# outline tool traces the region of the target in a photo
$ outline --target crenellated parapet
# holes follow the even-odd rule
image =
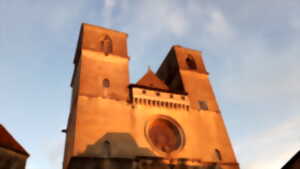
[[[130,90],[132,99],[131,102],[135,105],[142,104],[140,105],[161,107],[173,109],[182,109],[188,111],[190,107],[190,103],[187,94],[183,93],[176,93],[168,91],[149,88],[142,86],[134,85],[130,85]]]

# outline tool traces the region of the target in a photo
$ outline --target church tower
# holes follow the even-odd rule
[[[71,84],[73,89],[72,94],[71,110],[66,131],[67,136],[66,139],[64,163],[64,169],[72,156],[94,156],[98,152],[87,146],[94,144],[101,136],[105,135],[107,131],[113,131],[128,132],[128,125],[120,126],[120,120],[124,120],[124,123],[129,123],[129,119],[122,119],[122,114],[128,114],[130,109],[127,105],[128,97],[128,87],[129,83],[128,62],[129,58],[127,54],[127,34],[87,24],[83,24],[81,28],[80,35],[74,61],[75,67]]]
[[[172,169],[176,168],[189,169],[239,169],[221,114],[216,101],[200,51],[190,49],[174,45],[156,73],[149,69],[143,77],[135,84],[129,84],[129,78],[128,65],[129,57],[127,53],[127,34],[120,32],[88,24],[83,24],[81,30],[74,61],[75,67],[71,85],[73,89],[70,113],[66,133],[66,139],[64,161],[64,169],[152,169],[156,168],[163,169]]]

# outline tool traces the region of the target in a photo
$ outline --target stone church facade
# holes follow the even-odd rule
[[[206,70],[201,52],[196,50],[176,45],[172,47],[156,73],[149,70],[135,85],[129,82],[128,66],[130,58],[127,52],[127,34],[109,29],[88,24],[82,24],[74,61],[75,67],[71,84],[73,90],[72,95],[71,106],[66,133],[65,151],[63,169],[151,169],[155,168],[166,169],[182,168],[207,169],[240,169],[238,164],[215,97],[209,79],[209,74]]]

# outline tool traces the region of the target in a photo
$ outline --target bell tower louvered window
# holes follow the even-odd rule
[[[105,54],[106,55],[107,55],[111,53],[112,53],[112,42],[111,38],[107,35],[106,35],[101,39],[100,44],[100,50],[104,52]]]

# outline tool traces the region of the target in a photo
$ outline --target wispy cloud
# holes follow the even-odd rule
[[[251,136],[243,138],[243,141],[236,145],[237,154],[240,155],[241,163],[242,168],[249,169],[265,168],[266,169],[276,169],[282,167],[300,148],[300,137],[298,133],[298,130],[300,126],[300,118],[297,114],[297,116],[289,118],[283,122],[269,129],[263,131]]]
[[[227,21],[223,13],[219,10],[215,10],[217,9],[213,10],[209,13],[209,23],[205,26],[207,27],[207,31],[212,34],[215,38],[224,38],[225,40],[233,37],[233,31],[231,27]]]

